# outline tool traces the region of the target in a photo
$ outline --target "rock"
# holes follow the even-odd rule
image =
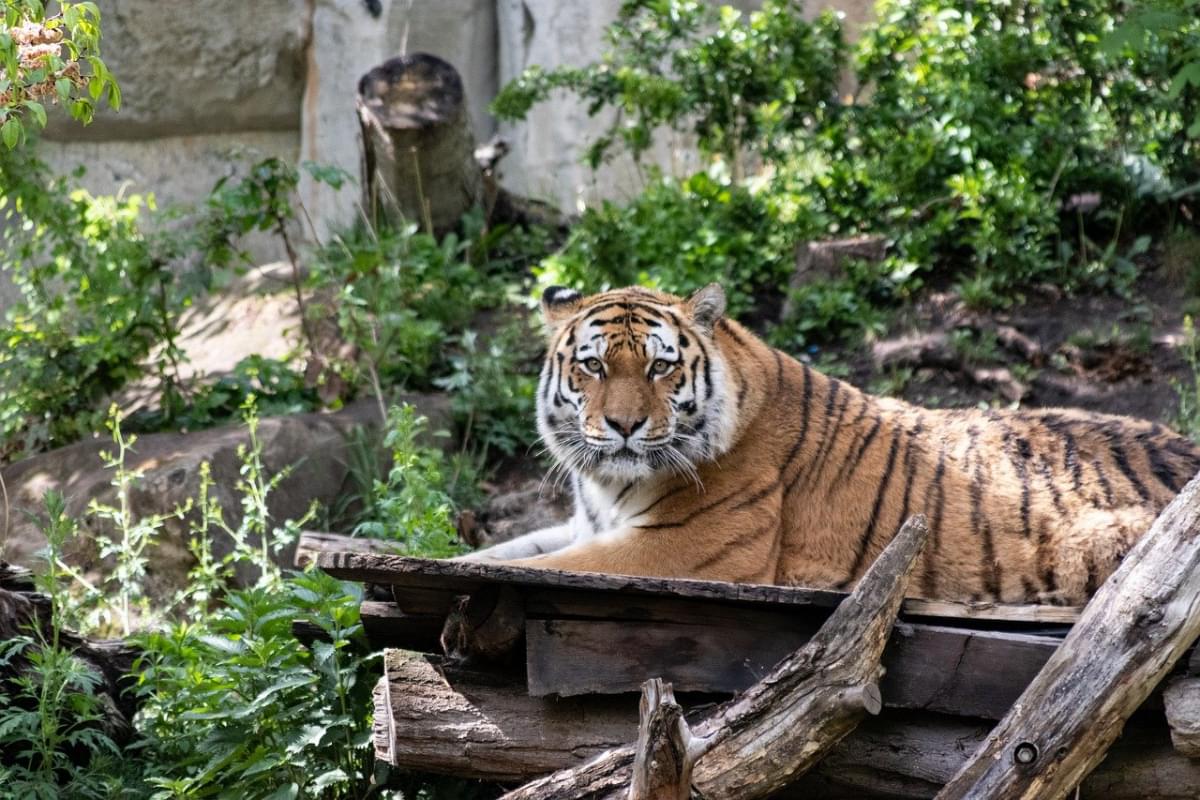
[[[57,113],[46,135],[65,141],[132,139],[232,131],[295,131],[299,126],[299,112],[305,79],[308,0],[282,0],[266,3],[250,3],[239,0],[209,0],[193,7],[157,0],[107,0],[102,4],[103,58],[122,88],[123,102],[119,112],[103,107],[87,128]]]
[[[69,514],[83,522],[82,534],[69,551],[71,563],[88,573],[100,567],[93,538],[98,522],[86,514],[90,502],[113,503],[112,471],[104,468],[100,452],[113,450],[112,442],[95,438],[23,460],[0,470],[9,503],[0,519],[8,528],[1,537],[0,557],[17,564],[32,566],[45,542],[36,519],[43,509],[42,498],[49,489],[63,492]],[[270,494],[268,505],[273,525],[304,516],[313,500],[330,507],[345,494],[352,461],[349,435],[356,426],[374,427],[379,420],[374,400],[358,401],[338,413],[315,413],[263,419],[257,434],[262,446],[262,462],[269,476],[291,467],[293,472]],[[238,447],[248,444],[247,430],[242,424],[188,433],[161,433],[139,436],[125,466],[143,473],[129,497],[135,519],[172,512],[198,496],[201,463],[209,462],[214,483],[210,495],[217,499],[231,528],[241,520],[241,499],[235,487],[241,474]],[[166,597],[183,585],[193,560],[187,549],[188,531],[185,521],[169,520],[149,556],[147,587],[152,597]],[[398,399],[414,404],[431,422],[431,429],[448,428],[451,423],[449,399],[442,395],[406,395]],[[223,533],[213,541],[218,556],[229,552],[233,543]],[[278,556],[281,564],[292,563],[290,548]],[[243,582],[253,577],[247,570],[238,574]]]

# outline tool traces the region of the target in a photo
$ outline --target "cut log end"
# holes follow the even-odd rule
[[[390,59],[363,75],[358,86],[360,102],[381,124],[390,129],[418,130],[441,125],[453,120],[462,110],[465,98],[463,85],[460,75],[452,65],[437,57],[426,53],[416,53]]]

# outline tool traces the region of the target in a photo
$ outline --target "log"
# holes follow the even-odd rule
[[[99,723],[106,734],[118,744],[128,743],[134,731],[132,721],[139,706],[139,698],[134,690],[133,664],[141,653],[135,646],[122,640],[92,640],[64,628],[58,635],[59,647],[72,652],[97,680],[92,692],[102,699]],[[0,642],[22,636],[31,636],[33,644],[0,664],[0,694],[5,694],[30,666],[31,649],[52,640],[51,601],[49,597],[35,591],[30,573],[25,569],[0,561]]]
[[[707,750],[708,742],[693,736],[683,714],[682,707],[676,702],[671,685],[656,678],[645,682],[642,688],[638,737],[629,796],[630,800],[688,800],[691,793],[691,780],[695,761]]]
[[[811,641],[779,664],[770,674],[742,695],[719,707],[696,726],[698,737],[708,740],[708,748],[696,765],[693,779],[703,796],[733,799],[766,797],[817,763],[826,751],[847,735],[866,714],[877,714],[881,707],[877,683],[881,675],[880,658],[907,586],[908,579],[929,534],[923,516],[909,519],[855,588]],[[550,775],[505,795],[506,800],[525,800],[588,797],[621,797],[631,784],[635,749],[630,746],[613,749],[580,767]]]
[[[1198,476],[1172,501],[1090,601],[1077,624],[1004,719],[938,797],[942,800],[961,798],[1059,798],[1073,790],[1100,761],[1121,732],[1126,720],[1153,690],[1200,633],[1200,480]]]
[[[1167,722],[1170,728],[1172,744],[1179,753],[1190,758],[1200,757],[1200,678],[1192,677],[1181,677],[1172,681],[1164,690],[1163,698]]]
[[[619,743],[631,742],[637,731],[637,709],[630,703],[611,703],[609,698],[593,697],[558,700],[530,698],[519,676],[476,671],[447,664],[442,658],[400,650],[384,651],[384,673],[374,692],[374,743],[376,756],[381,762],[423,771],[501,782],[516,782],[581,764]]]
[[[446,61],[424,52],[392,58],[366,73],[358,83],[357,106],[362,135],[364,207],[373,222],[387,221],[397,225],[415,221],[425,230],[439,236],[456,228],[463,214],[484,200],[483,174],[475,157],[475,142],[470,123],[463,84],[458,71]]]

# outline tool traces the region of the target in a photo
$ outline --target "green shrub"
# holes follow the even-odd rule
[[[795,233],[785,229],[767,198],[744,187],[729,184],[701,172],[681,183],[657,178],[625,207],[609,202],[585,212],[559,253],[546,259],[535,271],[541,285],[565,284],[588,292],[634,284],[650,285],[684,295],[716,280],[726,288],[731,313],[740,314],[753,308],[758,291],[778,289],[792,268]]]
[[[369,717],[371,684],[362,674],[372,659],[362,654],[362,628],[358,613],[362,588],[313,571],[290,578],[279,585],[229,592],[224,606],[200,622],[175,624],[140,638],[145,651],[138,679],[144,705],[139,722],[145,783],[154,788],[151,798],[207,797],[234,790],[244,798],[367,797],[371,770]],[[302,648],[291,632],[293,620],[303,621],[320,631],[323,637]]]

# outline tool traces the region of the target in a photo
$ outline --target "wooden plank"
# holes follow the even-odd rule
[[[1073,624],[1080,616],[1083,607],[1042,605],[1010,605],[986,602],[968,603],[929,600],[920,598],[907,598],[902,608],[902,614],[907,617],[934,617],[950,619],[1039,624]]]
[[[754,603],[791,606],[807,605],[831,610],[846,596],[846,592],[798,587],[732,583],[686,579],[651,578],[595,573],[582,573],[478,563],[415,558],[361,550],[358,544],[353,551],[322,550],[316,553],[316,564],[336,577],[392,585],[397,593],[413,589],[443,593],[447,609],[451,598],[490,583],[509,584],[532,590],[560,590],[557,602],[563,602],[563,592],[587,592],[593,599],[608,594],[718,601],[741,604]],[[1078,616],[1079,608],[1070,607],[949,602],[907,598],[901,608],[902,616],[938,617],[978,621],[998,621],[1029,624],[1071,624]]]
[[[355,537],[334,533],[314,531],[301,531],[293,559],[294,566],[299,569],[303,569],[316,562],[319,554],[330,552],[386,553],[394,554],[401,551],[402,545],[398,542],[369,538]]]
[[[508,584],[525,587],[618,592],[640,595],[795,605],[811,605],[832,609],[845,597],[844,593],[817,589],[681,579],[651,578],[595,573],[582,573],[478,563],[416,558],[382,554],[345,552],[324,552],[318,554],[316,564],[334,577],[405,587],[436,589],[462,594],[489,583]]]
[[[531,696],[634,693],[648,675],[660,676],[681,692],[734,693],[746,689],[809,639],[819,624],[818,620],[798,620],[788,627],[754,623],[691,625],[662,622],[570,620],[528,620],[526,627],[526,669]],[[898,623],[882,659],[887,671],[881,687],[885,704],[890,707],[939,711],[956,715],[1000,719],[1060,644],[1059,638]]]

